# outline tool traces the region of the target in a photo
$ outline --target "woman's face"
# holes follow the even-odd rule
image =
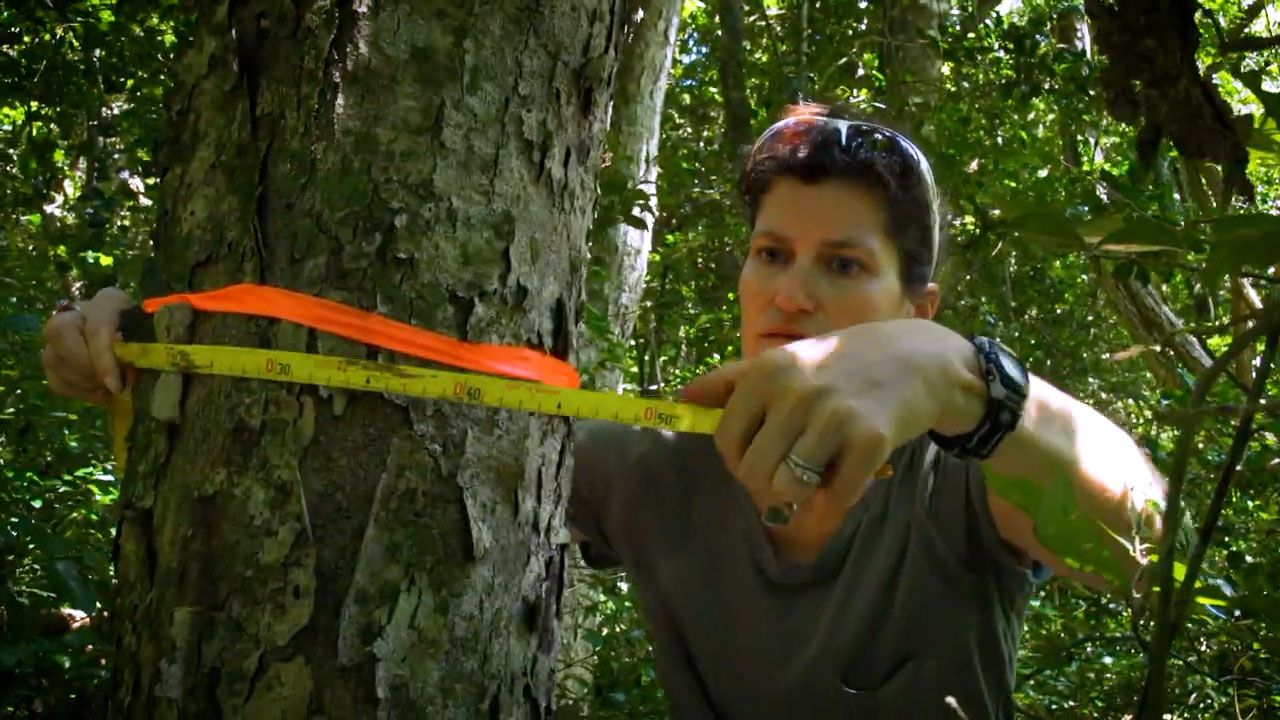
[[[741,336],[744,358],[751,358],[763,351],[805,337],[821,335],[865,322],[911,317],[932,318],[937,302],[937,287],[931,284],[919,298],[908,297],[901,283],[898,255],[887,233],[887,215],[879,195],[852,183],[833,179],[808,185],[790,176],[774,180],[762,198],[751,237],[749,254],[740,276]]]

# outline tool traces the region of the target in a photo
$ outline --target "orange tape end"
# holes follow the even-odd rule
[[[210,291],[175,294],[144,300],[141,307],[150,314],[166,304],[187,303],[201,311],[241,314],[289,321],[356,341],[381,347],[395,352],[474,371],[571,388],[580,387],[580,376],[570,363],[528,348],[462,341],[333,301],[281,288],[245,283]]]

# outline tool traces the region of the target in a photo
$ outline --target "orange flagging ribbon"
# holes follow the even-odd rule
[[[200,311],[242,314],[284,320],[404,354],[465,369],[570,388],[578,388],[581,381],[576,370],[566,362],[535,350],[517,347],[461,341],[333,301],[275,287],[252,284],[236,284],[212,291],[181,293],[144,300],[141,308],[150,314],[166,304],[185,303]]]

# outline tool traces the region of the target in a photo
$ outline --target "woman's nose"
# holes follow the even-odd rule
[[[775,295],[775,303],[782,312],[793,313],[812,312],[814,308],[812,282],[806,269],[802,263],[793,263],[777,278],[778,282]]]

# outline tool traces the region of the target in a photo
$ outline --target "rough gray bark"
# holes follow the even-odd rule
[[[598,389],[617,389],[621,384],[622,368],[610,362],[600,363],[600,344],[607,342],[625,346],[634,329],[644,287],[648,258],[657,221],[657,196],[658,154],[662,113],[681,11],[681,0],[631,0],[620,56],[610,120],[609,143],[612,167],[627,179],[628,187],[640,188],[650,195],[645,210],[639,213],[646,226],[642,229],[617,221],[602,233],[593,233],[591,264],[602,271],[588,285],[588,302],[604,309],[611,336],[607,338],[584,338],[583,354],[594,356],[583,365],[595,367],[591,380]],[[560,686],[574,690],[590,686],[594,650],[582,632],[596,627],[595,598],[588,591],[590,584],[580,582],[588,571],[574,553],[569,582],[564,597],[564,651],[558,669]]]
[[[550,714],[564,558],[568,423],[564,419],[299,386],[197,376],[167,384],[145,375],[140,387],[116,553],[119,586],[114,718],[203,718],[542,717]],[[255,280],[328,297],[465,339],[535,346],[565,358],[573,352],[590,222],[623,15],[622,0],[552,0],[533,8],[502,5],[468,9],[442,0],[209,2],[199,4],[199,19],[176,73],[168,135],[158,158],[163,198],[146,294]],[[240,317],[199,315],[187,324],[170,316],[164,335],[173,338],[406,361],[296,326]],[[177,423],[163,423],[145,409],[180,407]]]
[[[625,36],[621,49],[608,137],[612,165],[627,181],[628,187],[640,189],[649,195],[648,202],[638,215],[645,225],[641,228],[619,222],[612,225],[591,244],[592,263],[603,269],[600,282],[589,286],[589,302],[604,309],[612,334],[610,341],[626,344],[633,331],[643,290],[648,258],[657,216],[658,151],[663,108],[682,6],[680,0],[631,0]],[[597,371],[593,378],[597,387],[616,388],[621,380],[621,368],[612,364]]]

